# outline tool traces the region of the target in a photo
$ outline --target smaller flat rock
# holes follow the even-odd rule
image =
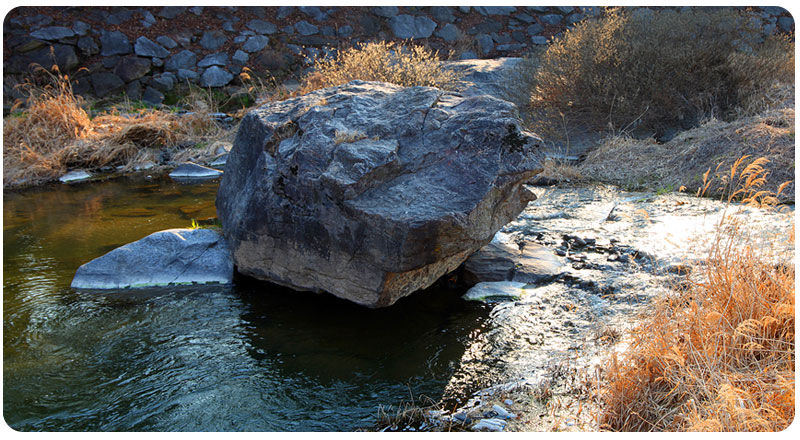
[[[481,282],[470,288],[462,298],[468,301],[475,301],[484,302],[510,300],[517,300],[522,298],[527,284],[525,283],[510,281],[496,281],[494,282]]]
[[[215,178],[220,176],[224,173],[222,171],[192,163],[184,163],[175,168],[169,175],[172,179],[206,179]]]
[[[67,173],[60,177],[59,181],[63,183],[69,183],[73,182],[82,181],[91,178],[92,175],[88,172],[84,170],[75,170]]]
[[[70,287],[81,289],[116,289],[134,287],[146,287],[182,284],[231,283],[233,274],[233,264],[228,245],[224,238],[216,231],[208,229],[172,229],[154,233],[142,239],[118,248],[81,266],[77,271]]]
[[[504,420],[496,418],[491,418],[489,419],[482,419],[472,426],[472,431],[485,431],[498,432],[502,431],[505,427],[507,422]]]

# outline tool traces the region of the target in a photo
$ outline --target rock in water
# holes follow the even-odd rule
[[[233,264],[227,242],[218,232],[208,229],[171,229],[154,233],[139,240],[116,249],[79,267],[71,284],[72,288],[99,289],[116,289],[120,288],[158,286],[177,284],[232,283]]]
[[[382,307],[431,284],[491,240],[495,232],[518,215],[535,196],[520,185],[541,171],[536,152],[541,140],[520,128],[513,104],[488,96],[467,97],[429,87],[406,88],[384,83],[354,81],[344,85],[320,90],[298,98],[271,103],[249,113],[242,121],[221,182],[216,201],[217,210],[237,268],[243,274],[301,290],[325,291],[368,307]]]

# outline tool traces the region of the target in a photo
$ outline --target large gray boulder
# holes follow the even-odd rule
[[[520,128],[513,104],[487,96],[467,97],[429,87],[406,88],[383,83],[357,81],[321,90],[300,97],[268,104],[250,113],[242,120],[215,202],[238,272],[300,290],[325,291],[365,306],[382,307],[431,284],[490,241],[497,230],[516,217],[534,196],[520,185],[540,171],[536,153],[541,140]]]
[[[133,287],[161,286],[179,284],[232,283],[233,265],[227,243],[218,232],[210,229],[171,229],[154,233],[137,241],[118,248],[81,266],[77,271],[71,284],[72,288],[97,289],[115,289]]]

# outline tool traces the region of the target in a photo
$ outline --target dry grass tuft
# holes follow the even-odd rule
[[[423,46],[413,45],[399,45],[393,42],[375,42],[341,51],[336,58],[318,58],[314,60],[314,71],[305,77],[297,94],[303,95],[318,89],[344,84],[353,80],[376,81],[386,82],[408,87],[415,86],[428,86],[446,89],[451,87],[458,78],[454,71],[442,67],[437,52],[432,52]]]
[[[787,428],[794,418],[794,369],[795,305],[794,292],[795,274],[793,256],[794,236],[783,237],[788,243],[771,242],[769,246],[758,245],[744,225],[732,215],[726,215],[720,224],[706,264],[687,276],[687,284],[674,295],[657,303],[650,318],[633,332],[633,342],[622,361],[613,356],[604,391],[605,406],[601,417],[604,429],[620,431],[779,431]],[[731,166],[727,183],[729,201],[739,199],[748,204],[771,208],[777,201],[776,194],[762,189],[765,175],[763,158],[746,163],[743,158]]]
[[[560,120],[566,119],[575,125],[608,130],[613,133],[647,130],[659,133],[674,127],[688,128],[709,117],[725,117],[763,110],[765,103],[759,103],[764,91],[773,89],[776,82],[793,82],[794,44],[789,38],[777,37],[759,44],[759,32],[748,17],[732,7],[720,8],[691,8],[687,10],[627,8],[609,8],[602,17],[583,21],[554,41],[529,69],[529,110],[534,116],[532,122],[553,121],[557,130]],[[534,127],[534,131],[545,133],[546,128]]]
[[[588,155],[580,167],[580,172],[594,179],[635,190],[654,190],[660,188],[686,186],[689,191],[694,192],[703,185],[703,175],[711,167],[714,182],[722,182],[723,171],[734,164],[739,156],[765,157],[769,162],[764,165],[771,182],[794,181],[795,131],[795,113],[793,108],[781,108],[766,111],[756,116],[745,117],[729,122],[714,120],[679,134],[667,143],[659,144],[652,139],[639,140],[624,136],[617,136],[607,139]],[[793,201],[795,196],[795,183],[791,182],[780,194],[781,201]],[[704,192],[709,196],[723,196],[726,188],[714,184]]]
[[[37,74],[45,76],[49,81],[44,87],[29,81],[22,87],[27,93],[25,112],[5,118],[3,133],[3,186],[10,187],[41,183],[56,179],[70,168],[83,168],[94,169],[110,166],[121,166],[127,169],[146,161],[158,162],[156,151],[163,149],[180,150],[183,146],[201,143],[230,135],[219,127],[209,114],[213,109],[200,91],[189,95],[194,112],[186,116],[157,110],[142,110],[121,114],[115,109],[92,119],[84,109],[82,100],[73,93],[67,76],[60,74],[56,67],[53,72],[38,68]]]

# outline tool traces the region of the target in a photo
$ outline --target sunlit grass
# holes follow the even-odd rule
[[[94,169],[109,166],[120,166],[128,168],[145,161],[156,161],[161,149],[180,149],[204,140],[216,139],[227,135],[209,115],[214,109],[207,104],[201,90],[187,96],[187,107],[195,111],[189,115],[179,115],[172,112],[150,109],[109,110],[93,118],[85,109],[83,100],[73,93],[68,76],[60,73],[55,65],[52,71],[40,67],[36,72],[39,78],[45,78],[45,85],[30,79],[21,88],[27,95],[26,99],[17,103],[14,110],[23,110],[4,119],[3,138],[3,187],[42,183],[58,178],[70,168]]]
[[[776,210],[776,194],[762,189],[765,183],[764,160],[742,158],[731,166],[726,180],[728,209],[719,224],[705,264],[690,273],[684,286],[673,296],[660,299],[655,305],[649,318],[634,330],[632,343],[621,359],[613,355],[603,393],[605,407],[601,416],[602,428],[620,431],[779,431],[789,426],[794,417],[794,320],[794,233],[774,238],[765,244],[761,232],[749,230],[744,222],[732,214],[737,202]]]

